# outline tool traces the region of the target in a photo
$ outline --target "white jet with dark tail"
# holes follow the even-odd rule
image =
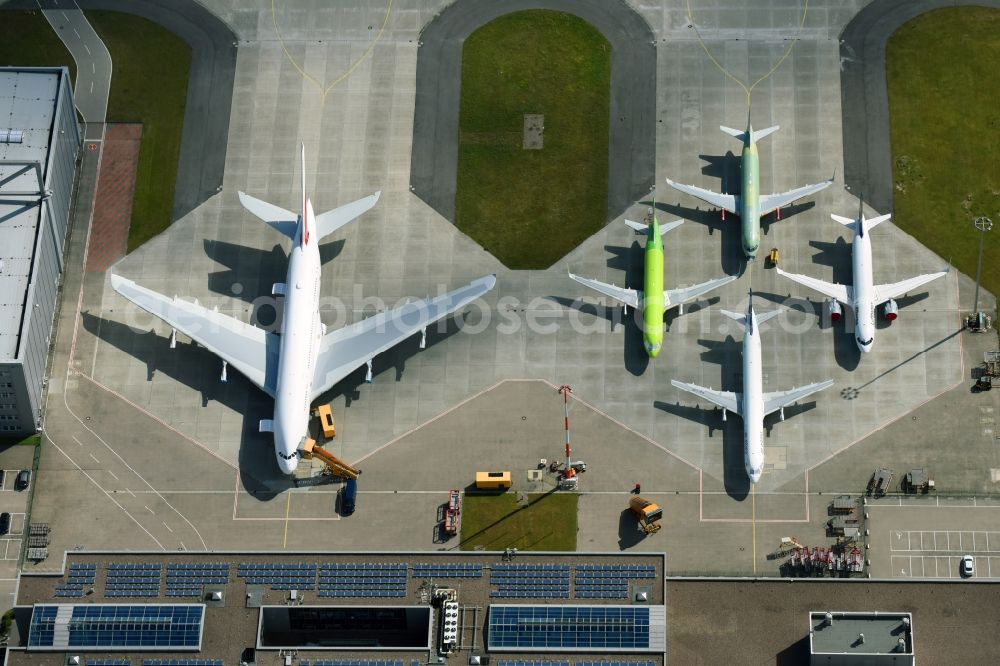
[[[380,192],[316,216],[305,189],[305,155],[302,147],[302,215],[297,214],[239,192],[240,203],[249,211],[292,240],[286,282],[273,285],[272,294],[286,297],[280,336],[192,302],[163,296],[115,274],[111,276],[112,286],[118,293],[171,326],[171,347],[179,331],[223,359],[222,381],[226,381],[226,368],[230,364],[276,401],[272,419],[260,420],[260,431],[273,432],[276,461],[281,471],[289,475],[296,470],[301,449],[307,437],[310,402],[364,364],[368,367],[366,381],[371,381],[372,358],[419,332],[426,334],[426,327],[458,310],[494,288],[495,275],[487,275],[442,296],[412,302],[329,333],[321,322],[319,308],[321,265],[318,242],[372,208],[380,198]]]
[[[832,385],[834,381],[828,380],[789,390],[764,393],[763,386],[760,336],[759,325],[780,314],[781,309],[758,314],[753,309],[751,289],[749,306],[746,314],[720,310],[723,314],[740,324],[744,329],[742,361],[743,392],[721,391],[675,380],[671,382],[674,386],[713,403],[722,408],[722,417],[725,421],[727,411],[743,417],[744,429],[745,468],[751,482],[756,484],[762,475],[764,466],[763,442],[765,417],[777,411],[784,421],[784,407]]]

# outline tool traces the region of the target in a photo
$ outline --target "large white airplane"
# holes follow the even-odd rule
[[[777,273],[826,295],[831,299],[827,305],[832,321],[838,320],[841,315],[840,302],[852,308],[855,315],[855,333],[856,343],[861,352],[866,353],[872,349],[875,333],[875,309],[884,302],[884,316],[887,321],[894,321],[898,315],[898,305],[894,299],[946,274],[948,270],[927,274],[890,284],[874,285],[873,278],[871,240],[868,232],[880,223],[890,218],[889,213],[869,220],[864,217],[863,202],[857,218],[853,219],[831,214],[831,218],[854,230],[854,237],[852,245],[853,286],[831,283],[803,275],[790,273],[778,268]]]
[[[305,155],[302,147],[302,216],[239,192],[240,202],[250,212],[293,240],[285,283],[274,284],[272,294],[285,296],[281,334],[270,333],[234,318],[178,298],[168,298],[117,275],[110,276],[113,288],[121,295],[172,326],[171,347],[175,346],[177,330],[223,359],[222,381],[226,381],[226,368],[229,363],[275,400],[273,419],[260,420],[260,431],[273,433],[278,467],[287,475],[296,470],[300,450],[307,437],[310,402],[359,367],[368,364],[367,382],[372,380],[372,358],[422,330],[421,349],[426,341],[426,327],[458,310],[491,290],[495,284],[495,275],[485,276],[442,296],[408,303],[329,333],[320,319],[319,300],[321,267],[319,241],[373,207],[380,197],[380,192],[316,216],[305,189]]]
[[[757,315],[753,310],[751,289],[749,310],[744,314],[721,310],[723,314],[739,323],[744,329],[742,361],[743,365],[743,391],[739,393],[730,391],[721,391],[672,380],[674,386],[702,398],[706,399],[722,408],[722,420],[726,421],[726,412],[730,411],[742,416],[744,425],[744,440],[745,468],[751,482],[757,484],[763,471],[764,459],[763,449],[764,417],[775,412],[780,412],[780,418],[784,421],[784,407],[832,385],[834,381],[828,380],[785,391],[763,393],[759,325],[780,314],[781,310],[771,311]]]

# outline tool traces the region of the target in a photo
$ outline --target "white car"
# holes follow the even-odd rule
[[[963,577],[971,577],[974,573],[974,558],[970,555],[964,555],[960,562],[960,572]]]

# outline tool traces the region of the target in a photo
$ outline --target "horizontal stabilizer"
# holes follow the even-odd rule
[[[323,213],[316,217],[316,228],[320,238],[327,236],[371,209],[379,201],[381,190],[371,195]]]
[[[720,313],[736,322],[745,328],[746,328],[746,313],[738,313],[726,310],[720,310]]]
[[[623,222],[629,227],[636,231],[640,232],[644,232],[648,231],[648,225],[646,224],[627,219]]]
[[[240,190],[238,194],[241,203],[247,210],[260,219],[291,239],[295,239],[299,215],[246,194]]]
[[[781,314],[782,310],[778,309],[780,310],[776,310],[760,313],[756,313],[757,323],[762,324],[777,316]]]
[[[781,126],[774,126],[761,130],[753,130],[751,126],[750,130],[749,143],[755,143],[778,130]],[[720,130],[736,138],[742,142],[747,143],[748,136],[746,131],[722,126],[720,126]]]

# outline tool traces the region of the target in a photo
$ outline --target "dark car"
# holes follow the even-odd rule
[[[30,470],[21,470],[18,474],[15,481],[15,490],[21,491],[27,489],[29,485],[30,477]]]
[[[4,535],[9,533],[11,520],[11,514],[7,512],[2,512],[4,513],[0,513],[0,535]]]
[[[341,501],[341,514],[344,516],[349,516],[354,513],[356,507],[357,485],[356,479],[349,479],[346,483],[342,492]]]

